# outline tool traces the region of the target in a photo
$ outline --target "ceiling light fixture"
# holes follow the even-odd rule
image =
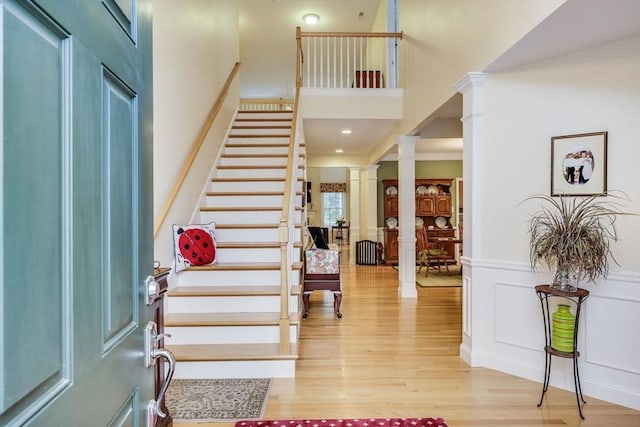
[[[343,149],[339,148],[334,151],[337,153],[343,153]]]
[[[312,13],[308,13],[310,14],[305,14],[303,17],[304,22],[308,25],[312,26],[316,24],[319,20],[320,19],[319,15]]]
[[[343,134],[350,134],[353,132],[349,129],[345,129],[340,132]]]

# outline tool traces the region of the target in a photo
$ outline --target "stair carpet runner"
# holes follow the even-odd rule
[[[292,112],[238,112],[200,211],[200,223],[215,223],[218,264],[211,266],[192,267],[177,274],[177,286],[168,293],[165,303],[165,333],[172,335],[165,338],[165,347],[173,352],[177,360],[174,378],[255,378],[294,377],[300,321],[300,251],[294,251],[293,286],[289,296],[290,326],[289,351],[282,351],[279,343],[280,331],[280,251],[278,236],[284,193],[286,167]],[[297,172],[294,248],[301,248],[303,160]],[[300,147],[300,159],[304,156],[304,148]]]

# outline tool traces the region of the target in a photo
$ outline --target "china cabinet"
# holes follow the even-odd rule
[[[455,233],[450,222],[452,212],[451,208],[452,204],[450,191],[453,179],[416,179],[414,184],[415,204],[416,215],[415,220],[415,226],[424,226],[427,230],[427,237],[453,237]],[[385,246],[385,261],[386,265],[397,264],[398,260],[398,244],[397,240],[398,234],[399,209],[398,204],[398,180],[383,180],[383,203]],[[454,257],[453,244],[452,246],[448,252]]]

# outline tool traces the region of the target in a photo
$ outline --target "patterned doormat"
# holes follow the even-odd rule
[[[263,420],[259,421],[249,420],[243,420],[235,423],[235,427],[448,427],[443,418],[360,418],[358,419],[317,419],[295,420]]]
[[[271,384],[271,379],[262,378],[260,379],[176,379],[172,380],[166,394],[166,405],[174,421],[195,422],[210,422],[246,419],[259,419],[263,416]]]

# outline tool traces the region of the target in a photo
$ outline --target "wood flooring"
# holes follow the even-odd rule
[[[471,368],[458,357],[461,338],[461,287],[418,287],[418,299],[401,299],[397,297],[398,271],[386,266],[350,266],[348,262],[348,247],[342,246],[343,285],[342,320],[334,317],[331,293],[317,291],[312,294],[309,317],[302,321],[296,379],[274,379],[265,412],[265,419],[286,419],[358,417],[443,417],[450,427],[529,426],[609,426],[640,427],[640,412],[584,396],[587,403],[582,409],[587,420],[580,421],[574,393],[550,387],[542,406],[537,408],[542,384],[483,368]],[[173,423],[177,427],[232,427],[235,423]]]

